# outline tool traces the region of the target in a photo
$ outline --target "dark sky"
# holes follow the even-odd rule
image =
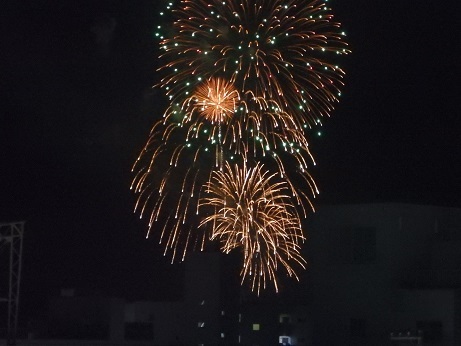
[[[125,1],[6,1],[0,15],[0,145],[1,151],[0,222],[26,220],[23,293],[26,306],[35,298],[58,292],[60,287],[79,287],[132,298],[162,297],[167,290],[174,295],[180,292],[181,265],[169,265],[168,259],[163,258],[155,236],[145,241],[145,223],[132,214],[134,198],[129,190],[132,164],[147,137],[150,126],[162,113],[160,93],[150,87],[157,82],[155,71],[157,47],[153,34],[160,0]],[[364,0],[330,2],[338,20],[343,23],[353,54],[343,60],[347,75],[342,100],[330,119],[325,120],[321,137],[312,139],[312,149],[318,165],[313,173],[321,191],[317,204],[354,202],[400,202],[461,207],[460,163],[459,59],[456,48],[461,46],[461,30],[456,1]]]

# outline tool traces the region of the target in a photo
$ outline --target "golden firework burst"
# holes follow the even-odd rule
[[[299,243],[304,240],[299,216],[289,196],[290,189],[286,181],[279,181],[275,179],[276,174],[271,174],[258,162],[252,169],[245,164],[232,166],[226,162],[222,171],[214,171],[206,187],[206,194],[200,202],[201,207],[211,207],[215,211],[201,221],[201,227],[210,226],[211,239],[219,240],[223,252],[228,253],[234,249],[241,248],[243,255],[243,264],[241,272],[242,282],[249,281],[252,289],[258,293],[271,281],[278,290],[276,273],[279,267],[283,267],[289,275],[297,277],[292,266],[296,264],[304,267],[305,261],[299,251]]]
[[[194,94],[193,99],[195,102],[195,106],[202,117],[213,123],[222,124],[235,113],[239,98],[239,94],[233,85],[221,78],[211,78],[204,83],[198,86]]]

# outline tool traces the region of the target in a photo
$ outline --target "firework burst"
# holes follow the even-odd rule
[[[296,275],[292,267],[293,261],[304,268],[305,262],[299,251],[299,243],[304,241],[299,216],[290,199],[291,190],[285,181],[275,181],[276,174],[271,174],[263,169],[263,165],[257,162],[253,168],[249,168],[246,163],[232,166],[226,163],[222,171],[214,171],[206,187],[206,193],[201,201],[201,207],[208,206],[215,211],[201,221],[201,226],[209,226],[211,238],[219,241],[223,252],[228,253],[235,249],[241,249],[243,256],[243,263],[241,272],[242,282],[246,280],[250,282],[252,289],[259,293],[261,288],[266,288],[267,282],[272,282],[278,291],[276,272],[279,267],[283,267],[291,277]]]
[[[239,100],[239,95],[237,91],[233,86],[233,85],[219,78],[213,78],[198,86],[192,98],[187,100],[188,102],[192,102],[194,107],[202,117],[213,124],[215,123],[219,125],[223,123],[236,112],[236,108]]]
[[[166,91],[173,103],[182,102],[196,85],[205,79],[215,76],[223,77],[231,83],[245,99],[254,104],[257,112],[261,109],[260,99],[271,102],[271,107],[291,114],[295,128],[317,124],[322,116],[330,114],[333,108],[333,103],[337,101],[342,85],[343,70],[334,63],[336,55],[348,53],[347,45],[343,42],[344,32],[340,32],[340,24],[333,21],[333,15],[323,2],[315,0],[308,2],[300,0],[258,0],[250,1],[228,0],[182,0],[173,14],[174,20],[172,32],[160,42],[164,52],[162,56],[167,62],[161,69],[166,74],[160,84]]]
[[[337,56],[349,53],[339,23],[333,21],[332,11],[319,0],[178,0],[176,5],[168,4],[173,24],[165,28],[159,26],[156,35],[160,38],[161,60],[165,62],[158,72],[163,75],[159,84],[170,101],[162,119],[154,124],[148,140],[133,167],[135,174],[131,187],[137,195],[136,211],[149,218],[149,231],[156,229],[166,252],[171,251],[173,261],[180,253],[183,260],[189,248],[203,248],[208,240],[218,241],[224,253],[240,248],[243,254],[242,281],[250,282],[252,289],[258,292],[272,282],[278,291],[277,273],[281,267],[291,276],[296,276],[291,264],[304,267],[305,263],[299,251],[303,238],[300,216],[307,217],[306,205],[314,209],[310,199],[319,193],[309,172],[315,163],[309,149],[305,130],[321,123],[321,118],[330,114],[341,93],[344,72],[336,63]]]

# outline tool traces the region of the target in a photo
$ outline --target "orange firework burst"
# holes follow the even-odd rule
[[[238,92],[233,86],[232,84],[220,78],[213,78],[198,86],[192,98],[199,112],[204,118],[212,123],[220,124],[226,121],[236,110],[239,98]]]
[[[206,186],[206,195],[202,198],[201,206],[212,206],[215,212],[204,218],[200,226],[211,226],[211,239],[216,239],[220,241],[222,251],[226,253],[238,248],[242,250],[244,258],[241,272],[242,282],[246,280],[250,281],[251,287],[259,293],[261,288],[266,288],[267,281],[272,281],[277,291],[278,289],[276,273],[279,266],[284,267],[288,274],[297,277],[292,267],[293,262],[304,268],[305,261],[299,251],[299,242],[304,240],[299,215],[289,199],[290,187],[283,181],[274,182],[275,174],[269,174],[259,162],[252,168],[248,168],[246,164],[232,167],[227,162],[222,171],[214,171],[210,180]]]

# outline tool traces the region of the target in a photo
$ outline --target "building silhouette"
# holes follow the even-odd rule
[[[459,289],[461,285],[461,209],[399,204],[363,204],[322,207],[310,220],[308,228],[309,239],[306,253],[310,259],[310,277],[312,286],[313,344],[318,345],[348,344],[365,345],[389,345],[390,333],[417,335],[422,334],[425,345],[460,345],[461,313]]]
[[[83,320],[87,320],[86,331],[115,345],[139,345],[143,342],[150,345],[244,345],[248,346],[295,345],[405,345],[410,343],[428,345],[461,345],[461,209],[415,205],[386,203],[322,206],[307,221],[305,227],[307,241],[303,248],[308,263],[307,270],[299,272],[300,282],[282,277],[280,293],[264,292],[258,297],[239,282],[239,257],[222,255],[216,252],[200,252],[191,254],[185,261],[184,294],[181,300],[170,302],[126,302],[120,299],[100,298],[99,302],[90,297],[81,298],[68,294],[56,299],[50,311],[50,321],[57,318],[61,323],[61,338],[65,339],[66,322],[71,327],[80,326],[80,333],[85,330]],[[71,311],[74,319],[65,320]],[[101,326],[99,335],[95,330],[96,326]],[[33,344],[41,345],[37,337]]]

